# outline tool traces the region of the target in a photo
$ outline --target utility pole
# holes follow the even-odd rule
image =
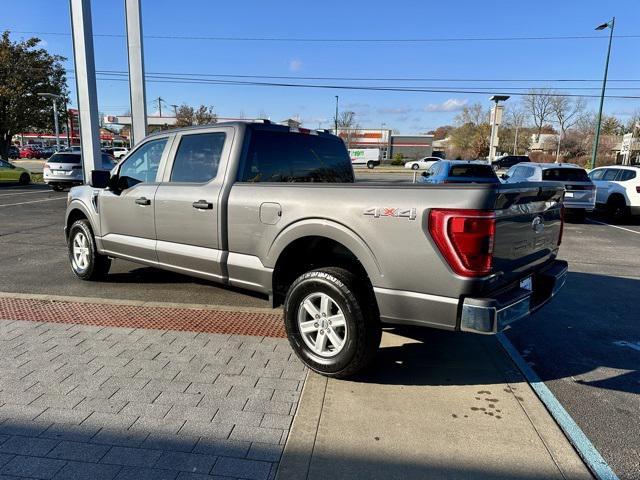
[[[339,136],[338,131],[338,113],[339,97],[337,94],[335,97],[336,101],[335,112],[335,117],[334,121],[335,133],[336,136]]]
[[[158,104],[159,116],[162,117],[162,103],[164,100],[159,96],[156,100]]]
[[[174,112],[174,116],[177,117],[177,111],[178,105],[174,104],[169,105],[173,108]]]
[[[595,134],[591,164],[591,169],[595,168],[601,127],[603,105],[606,87],[607,77],[613,35],[615,24],[615,17],[613,17],[610,22],[599,25],[595,30],[603,30],[606,28],[610,28],[610,32],[605,67],[600,102]]]
[[[57,104],[56,100],[62,97],[60,95],[48,93],[38,93],[37,95],[44,98],[49,98],[52,100],[54,117],[54,123],[56,142],[56,151],[60,151],[59,127],[58,115]]]
[[[515,137],[514,142],[513,155],[517,155],[517,150],[518,132],[519,127],[518,123],[516,123],[515,130]]]

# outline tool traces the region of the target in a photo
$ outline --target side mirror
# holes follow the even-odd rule
[[[427,177],[430,176],[430,173],[428,172],[424,172],[421,174],[423,177]]]
[[[92,170],[91,175],[91,186],[97,188],[105,188],[109,187],[111,182],[111,178],[110,171],[106,170]]]
[[[508,176],[505,172],[505,174],[502,174],[501,177],[504,181],[505,180],[509,178],[509,174]]]

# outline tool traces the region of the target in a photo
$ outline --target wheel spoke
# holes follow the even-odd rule
[[[315,342],[315,349],[317,353],[324,353],[324,351],[326,347],[327,335],[318,332]]]
[[[338,335],[332,328],[328,328],[326,331],[326,335],[324,336],[327,336],[329,340],[336,350],[338,350],[342,347],[343,341]]]
[[[327,295],[323,295],[321,296],[320,307],[320,311],[321,315],[328,317],[330,314],[331,300],[329,296]]]
[[[327,320],[331,322],[331,327],[335,328],[338,327],[344,327],[346,324],[344,316],[340,313],[338,314],[327,318]]]
[[[300,323],[300,330],[302,334],[317,332],[318,328],[316,320],[310,320],[312,321],[308,321]]]
[[[303,307],[312,318],[316,318],[318,317],[320,313],[313,303],[312,303],[310,299],[306,299],[303,304]]]

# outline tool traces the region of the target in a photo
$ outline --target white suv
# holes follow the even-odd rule
[[[604,208],[609,215],[614,219],[618,220],[630,215],[640,215],[640,166],[607,166],[596,168],[590,172],[589,176],[596,186],[596,203],[597,207]]]
[[[113,156],[118,160],[122,158],[128,154],[129,150],[125,147],[114,147],[113,150]]]

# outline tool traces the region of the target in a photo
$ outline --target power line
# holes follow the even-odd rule
[[[222,74],[200,73],[174,72],[145,72],[149,75],[165,75],[191,77],[234,78],[276,79],[289,80],[321,80],[344,81],[410,81],[431,82],[435,81],[452,82],[511,82],[515,83],[524,82],[574,82],[578,83],[587,82],[602,82],[602,78],[594,79],[510,79],[501,78],[497,79],[477,78],[436,78],[414,77],[360,77],[294,76],[259,75],[239,74]],[[97,73],[126,75],[129,72],[121,70],[98,70]],[[608,82],[640,82],[640,79],[608,79]],[[71,73],[74,69],[68,69]]]
[[[202,41],[226,41],[249,42],[290,42],[313,43],[433,43],[456,42],[485,42],[508,41],[537,41],[560,40],[578,40],[597,39],[601,40],[606,37],[599,35],[546,36],[482,37],[443,37],[421,38],[326,38],[282,37],[254,37],[212,36],[166,35],[143,35],[147,39]],[[70,32],[13,31],[13,33],[36,35],[71,36]],[[94,34],[93,37],[116,38],[126,38],[124,34]],[[640,35],[614,35],[615,39],[640,38]]]
[[[491,91],[474,89],[462,89],[405,87],[365,86],[340,85],[322,84],[303,84],[268,82],[242,81],[218,80],[195,79],[163,77],[155,76],[157,77],[147,79],[147,81],[157,83],[190,84],[228,85],[297,88],[374,91],[429,93],[483,94],[492,93],[508,94],[514,96],[525,96],[529,95],[542,96],[548,95],[548,93],[542,92],[519,92],[499,89]],[[601,98],[598,95],[562,93],[557,96],[570,97],[595,98]],[[627,99],[640,99],[640,96],[624,95],[607,95],[606,98]],[[110,78],[99,77],[98,80],[105,81],[120,81],[127,82],[128,78],[120,78],[114,77]]]

